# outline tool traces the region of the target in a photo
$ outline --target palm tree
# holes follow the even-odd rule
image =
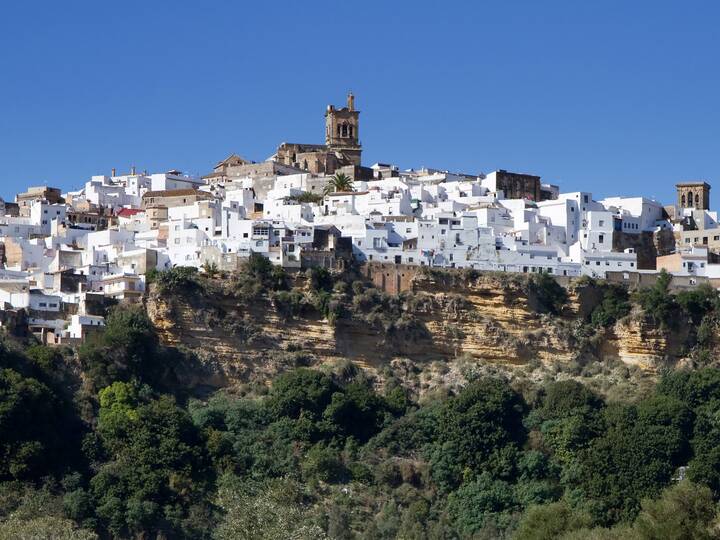
[[[353,180],[347,175],[341,172],[333,174],[325,190],[326,195],[331,193],[342,192],[346,192],[353,191]]]

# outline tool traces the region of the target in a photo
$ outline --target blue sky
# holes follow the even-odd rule
[[[233,151],[253,160],[266,159],[280,142],[323,142],[323,113],[327,103],[343,104],[347,90],[353,90],[360,111],[365,164],[387,160],[403,168],[424,166],[471,172],[503,169],[538,174],[567,191],[590,190],[598,196],[643,194],[672,202],[675,181],[702,178],[715,183],[720,193],[720,81],[720,3],[711,1],[662,2],[658,1],[336,2],[225,2],[135,1],[5,2],[0,8],[0,195],[6,198],[29,185],[48,183],[67,189],[79,186],[93,174],[109,173],[111,168],[162,171],[175,168],[194,173],[207,173],[215,162]]]

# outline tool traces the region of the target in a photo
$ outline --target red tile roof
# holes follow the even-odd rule
[[[133,216],[139,213],[144,213],[144,211],[139,209],[123,208],[117,214],[118,217],[123,217],[128,218]]]

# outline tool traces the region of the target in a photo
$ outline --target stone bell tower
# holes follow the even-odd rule
[[[361,146],[359,138],[359,111],[355,110],[354,99],[354,95],[349,93],[347,99],[347,106],[337,110],[333,105],[328,105],[325,115],[326,123],[326,134],[325,138],[326,144],[330,150],[340,152],[343,154],[355,164],[360,166],[361,158]]]
[[[705,210],[709,209],[709,199],[710,185],[702,180],[695,182],[685,182],[676,184],[677,192],[677,203],[680,208],[689,208]]]

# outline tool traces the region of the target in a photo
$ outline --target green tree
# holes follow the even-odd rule
[[[707,314],[718,311],[720,307],[720,298],[716,289],[709,284],[703,284],[695,288],[681,291],[676,294],[675,298],[677,303],[688,316],[693,325],[697,326]]]
[[[99,431],[102,442],[110,454],[110,461],[102,464],[91,482],[97,515],[103,525],[115,536],[164,533],[183,537],[202,538],[208,535],[207,524],[199,517],[208,515],[209,510],[205,496],[211,478],[203,442],[188,413],[177,406],[172,398],[164,396],[136,406],[137,398],[129,388],[116,385],[102,393]]]
[[[325,482],[337,482],[343,480],[347,475],[347,471],[343,463],[339,451],[331,446],[326,445],[322,443],[318,443],[311,448],[307,453],[301,466],[304,478],[311,481],[319,480]]]
[[[24,376],[12,369],[0,369],[0,479],[24,479],[37,478],[51,471],[54,465],[62,466],[58,459],[67,458],[64,448],[65,428],[69,427],[63,417],[62,404],[55,394],[44,384],[36,379]]]
[[[633,530],[638,538],[650,540],[658,539],[675,540],[708,540],[719,537],[720,531],[714,523],[716,516],[717,506],[713,499],[711,491],[707,488],[684,481],[665,490],[660,498],[656,500],[645,499],[642,504],[642,509],[634,523]]]
[[[602,299],[599,305],[593,311],[591,315],[591,323],[596,326],[608,327],[614,324],[618,320],[629,314],[631,309],[631,304],[629,300],[629,294],[625,286],[608,283],[602,286]]]
[[[526,435],[522,420],[526,407],[522,397],[518,394],[505,382],[497,379],[483,378],[471,383],[457,395],[447,400],[440,413],[437,440],[431,449],[430,459],[433,470],[433,476],[444,489],[452,488],[460,484],[465,469],[478,473],[489,468],[497,466],[502,469],[502,453],[508,447],[512,450],[524,442]]]
[[[678,306],[674,296],[670,293],[669,288],[672,276],[663,269],[658,275],[656,283],[652,286],[638,290],[635,294],[635,299],[642,307],[647,317],[657,324],[666,327],[671,327],[675,325]]]
[[[269,409],[275,418],[286,417],[297,419],[304,412],[314,419],[319,419],[326,407],[330,404],[333,394],[340,389],[327,374],[305,368],[300,368],[279,376],[274,381],[267,403]]]
[[[193,291],[198,285],[198,272],[195,267],[181,266],[177,266],[167,270],[152,273],[151,278],[152,282],[156,283],[158,287],[165,294]]]
[[[591,527],[593,523],[592,518],[587,512],[574,509],[565,501],[560,501],[547,504],[532,506],[526,510],[521,519],[513,536],[513,540],[550,540],[558,538],[569,532],[584,528]]]
[[[492,479],[487,473],[483,473],[476,480],[464,483],[458,490],[449,495],[447,509],[455,527],[462,538],[471,538],[484,529],[507,529],[514,521],[515,515],[520,508],[512,486],[506,482]]]
[[[353,185],[353,180],[346,174],[341,172],[337,172],[331,177],[327,186],[325,190],[326,195],[331,193],[342,192],[349,192],[354,190]]]
[[[606,427],[604,433],[592,440],[588,447],[579,451],[576,460],[578,468],[575,472],[577,485],[584,495],[590,501],[593,514],[602,524],[609,525],[619,521],[632,519],[638,512],[642,498],[656,496],[669,482],[676,467],[682,464],[687,454],[687,439],[692,417],[683,403],[671,398],[659,396],[636,406],[620,405],[609,406],[602,412]]]
[[[323,416],[333,427],[333,433],[344,436],[351,436],[364,443],[372,436],[381,430],[386,421],[391,418],[390,412],[385,400],[365,383],[355,382],[349,384],[342,390],[333,394],[330,402],[324,412]]]
[[[79,356],[83,367],[97,388],[105,387],[116,381],[128,381],[134,378],[157,384],[167,370],[166,357],[160,347],[151,322],[141,304],[115,307],[107,318],[104,330],[79,348]]]

